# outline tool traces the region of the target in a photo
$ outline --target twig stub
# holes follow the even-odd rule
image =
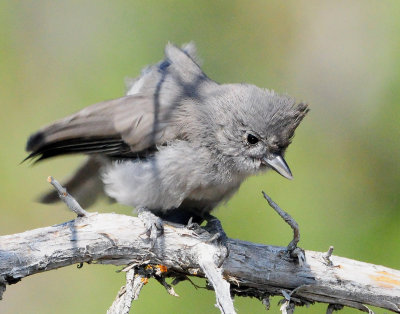
[[[333,246],[330,246],[327,252],[322,256],[324,260],[328,266],[333,266],[333,264],[330,258],[331,258],[334,248]]]
[[[58,195],[62,201],[66,204],[69,209],[76,213],[78,217],[83,217],[88,216],[89,213],[83,209],[73,196],[71,196],[63,186],[55,179],[51,176],[50,175],[47,179],[48,182],[55,188],[58,193]]]
[[[295,251],[297,247],[297,245],[300,240],[300,234],[299,227],[296,221],[286,212],[279,207],[263,190],[262,193],[264,197],[267,201],[268,203],[292,229],[293,231],[293,237],[292,241],[288,244],[287,249],[291,254],[292,256],[294,252],[295,257],[299,259],[299,263],[303,263],[301,255],[298,251]]]

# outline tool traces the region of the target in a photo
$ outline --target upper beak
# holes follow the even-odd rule
[[[263,157],[262,161],[284,177],[291,180],[293,177],[290,169],[283,157],[277,154],[272,154],[267,157]]]

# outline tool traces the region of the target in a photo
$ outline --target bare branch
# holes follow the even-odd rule
[[[80,269],[84,261],[119,265],[128,264],[122,271],[126,272],[126,285],[122,287],[107,313],[129,313],[133,300],[137,299],[141,290],[150,277],[154,277],[172,296],[178,296],[172,287],[166,282],[165,277],[175,277],[173,283],[188,279],[189,275],[206,276],[215,291],[217,303],[221,313],[235,314],[231,294],[257,297],[269,309],[269,296],[280,294],[284,296],[280,309],[283,314],[293,313],[296,305],[309,305],[315,301],[329,303],[327,314],[346,305],[371,313],[373,312],[363,303],[379,306],[399,313],[399,296],[397,292],[400,288],[398,271],[374,265],[343,259],[341,262],[354,271],[360,264],[363,272],[377,272],[380,276],[368,276],[376,281],[373,291],[370,283],[363,278],[356,279],[345,273],[341,277],[332,270],[336,267],[331,259],[333,250],[332,245],[327,253],[307,252],[313,258],[318,254],[319,264],[312,260],[306,264],[305,252],[297,246],[300,236],[297,222],[277,205],[270,197],[263,192],[265,198],[273,209],[292,227],[294,234],[293,239],[286,249],[264,245],[265,251],[261,257],[260,245],[242,242],[228,239],[219,220],[210,214],[204,229],[190,222],[188,226],[166,225],[154,240],[162,237],[161,241],[151,241],[150,248],[145,245],[141,236],[150,230],[147,223],[137,226],[137,218],[111,214],[88,214],[78,203],[55,179],[49,176],[48,181],[55,187],[60,197],[79,217],[75,220],[56,226],[29,231],[21,234],[0,237],[0,300],[7,284],[13,284],[34,273],[69,265],[77,262]],[[165,224],[158,218],[152,214],[150,225]],[[136,227],[122,224],[121,219],[129,220]],[[297,257],[299,262],[297,266],[293,263],[292,257]],[[263,272],[254,275],[265,267],[267,278]],[[147,210],[141,210],[142,215],[151,213]],[[45,246],[50,240],[53,246]],[[395,276],[395,280],[384,276]],[[58,242],[53,241],[56,233]],[[367,287],[371,289],[367,292],[363,291]],[[347,288],[344,282],[351,285]],[[332,281],[332,275],[337,282]],[[328,275],[324,271],[331,271]],[[279,272],[280,266],[283,272]]]
[[[108,309],[107,314],[128,314],[130,310],[131,306],[133,300],[137,300],[139,296],[141,290],[148,280],[146,277],[139,274],[135,274],[135,268],[130,268],[126,274],[126,285],[122,287],[118,293],[116,298],[110,308]]]
[[[213,246],[213,251],[215,252],[210,252],[210,246],[205,243],[198,246],[198,262],[203,272],[214,288],[216,295],[217,305],[221,312],[225,314],[234,314],[235,312],[233,305],[233,301],[230,294],[230,287],[229,282],[223,279],[222,272],[222,268],[217,268],[216,264],[219,262],[213,260],[213,257],[219,255],[218,246]]]
[[[128,265],[133,264],[164,265],[166,270],[160,275],[167,277],[195,276],[215,278],[221,276],[230,283],[230,292],[236,295],[257,297],[266,304],[269,295],[283,295],[282,291],[294,291],[291,295],[291,301],[318,302],[348,306],[367,311],[366,304],[375,306],[400,313],[400,271],[376,265],[356,261],[332,255],[330,259],[334,266],[327,265],[322,252],[305,251],[306,261],[305,265],[300,265],[286,256],[287,248],[250,243],[238,240],[228,239],[229,255],[225,258],[221,268],[213,269],[217,276],[213,277],[204,265],[205,261],[198,258],[208,251],[211,256],[205,257],[216,264],[225,253],[220,247],[212,243],[208,243],[191,230],[165,224],[164,233],[153,248],[149,249],[148,241],[140,236],[146,229],[139,218],[109,213],[111,214],[94,214],[57,225],[0,237],[0,292],[2,286],[12,284],[29,275],[83,262],[95,262],[101,264]],[[228,289],[224,288],[219,291],[224,297],[217,296],[219,304],[223,304]],[[214,279],[213,284],[217,285]]]

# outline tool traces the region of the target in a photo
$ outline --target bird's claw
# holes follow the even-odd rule
[[[198,223],[194,222],[193,221],[193,217],[191,217],[187,223],[185,227],[190,230],[194,231],[195,233],[199,235],[205,232],[205,231]]]

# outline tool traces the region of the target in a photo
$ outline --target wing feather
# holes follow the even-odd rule
[[[27,150],[32,152],[27,158],[39,156],[39,160],[62,154],[78,153],[93,154],[101,153],[111,156],[115,155],[128,157],[135,153],[159,144],[176,136],[175,132],[164,133],[164,129],[172,128],[170,121],[165,120],[164,108],[160,107],[159,112],[155,114],[152,98],[141,95],[132,95],[90,106],[75,114],[60,120],[43,128],[31,136],[27,144]],[[169,134],[170,138],[155,136],[161,133]]]

